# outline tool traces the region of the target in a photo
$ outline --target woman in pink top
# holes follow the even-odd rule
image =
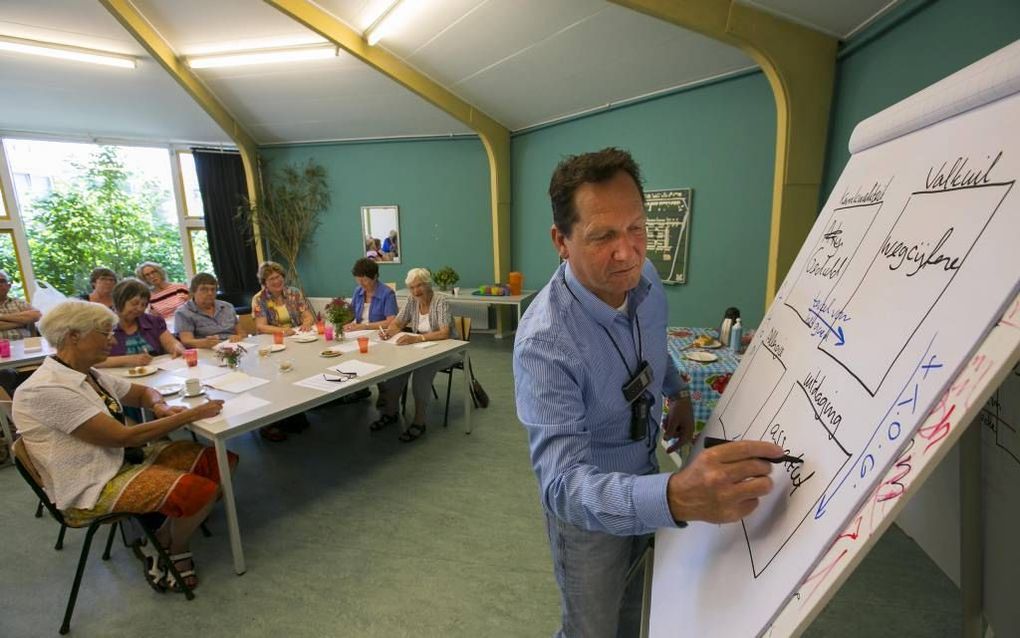
[[[183,284],[168,282],[165,269],[159,264],[152,262],[144,262],[137,267],[135,272],[138,277],[149,285],[151,289],[149,312],[159,316],[166,320],[173,318],[177,308],[186,303],[190,297],[189,288]]]

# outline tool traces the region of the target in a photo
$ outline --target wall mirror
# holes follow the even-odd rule
[[[363,235],[363,251],[364,255],[380,263],[401,263],[400,256],[402,252],[402,238],[399,233],[399,213],[398,206],[363,206],[361,210]]]

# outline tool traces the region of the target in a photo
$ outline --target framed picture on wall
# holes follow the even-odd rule
[[[646,256],[655,265],[663,284],[682,284],[687,282],[687,267],[689,247],[693,188],[681,189],[654,190],[645,192],[645,205],[647,217],[646,238]]]
[[[361,207],[363,252],[365,256],[382,264],[401,262],[402,244],[399,229],[399,207],[395,205]]]

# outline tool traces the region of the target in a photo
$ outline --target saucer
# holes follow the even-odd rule
[[[199,392],[192,394],[188,394],[186,391],[182,392],[182,398],[196,398],[206,394],[204,386]]]
[[[156,387],[157,391],[163,396],[168,396],[179,393],[183,390],[184,386],[181,384],[169,384],[165,385],[161,385]]]
[[[270,347],[270,351],[273,352],[278,352],[282,351],[286,349],[286,345],[284,344],[272,344]]]
[[[158,371],[158,368],[154,366],[139,366],[128,368],[124,374],[124,376],[132,378],[148,376],[154,374]]]

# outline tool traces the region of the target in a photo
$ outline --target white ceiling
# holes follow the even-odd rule
[[[407,27],[384,39],[381,45],[514,131],[753,67],[753,62],[739,50],[601,0],[419,0],[421,7]],[[51,41],[136,55],[141,63],[133,71],[0,53],[0,131],[24,131],[62,135],[218,143],[229,140],[98,2],[87,0],[0,0],[0,34]],[[197,75],[260,144],[471,133],[466,126],[344,52],[334,59],[266,66],[196,70]],[[318,36],[265,3],[254,0],[134,0],[137,7],[180,55],[323,42]],[[840,38],[855,31],[899,0],[747,0],[748,4]],[[366,28],[388,0],[319,0],[319,5],[359,31]]]

